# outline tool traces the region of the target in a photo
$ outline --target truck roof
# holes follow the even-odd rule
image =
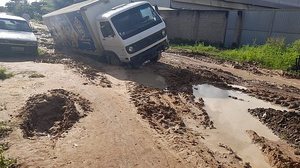
[[[97,3],[99,1],[104,1],[102,0],[88,0],[86,1],[85,1],[71,5],[61,9],[54,11],[43,16],[43,18],[48,17],[54,16],[58,15],[72,12],[81,10],[81,8],[85,7],[94,3]]]
[[[141,2],[135,2],[127,4],[122,5],[119,7],[113,8],[113,10],[107,12],[102,15],[102,17],[106,18],[110,18],[114,16],[127,10],[129,9],[127,8],[133,8],[140,5],[148,3],[149,2],[143,1],[139,1]],[[96,18],[99,19],[101,18]]]
[[[18,16],[9,15],[5,13],[0,13],[0,18],[3,19],[9,19],[23,21],[27,21],[23,18]]]

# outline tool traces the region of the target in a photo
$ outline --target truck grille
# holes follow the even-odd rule
[[[165,36],[166,38],[166,34],[164,34],[161,32],[166,30],[164,29],[161,30],[141,40],[130,45],[126,47],[127,52],[131,54],[139,51],[147,47],[164,38]],[[134,51],[132,52],[129,51],[129,47],[133,47]]]

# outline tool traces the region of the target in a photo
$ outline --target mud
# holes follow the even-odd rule
[[[182,92],[171,92],[167,90],[161,90],[153,88],[149,88],[141,85],[137,85],[132,87],[131,92],[131,99],[138,109],[138,112],[143,118],[147,119],[152,126],[160,130],[164,130],[166,129],[170,132],[181,133],[186,131],[186,128],[183,117],[191,118],[198,121],[199,127],[210,128],[214,128],[213,122],[209,118],[207,112],[203,108],[204,104],[202,99],[195,101],[195,97],[193,95],[189,95]]]
[[[263,137],[258,135],[256,132],[249,130],[247,132],[253,143],[259,145],[260,149],[272,167],[281,168],[299,168],[300,166],[300,157],[296,155],[295,154],[295,149],[294,149],[284,142],[277,142],[269,140]]]
[[[159,65],[154,65],[154,69],[156,69],[156,72],[164,77],[165,77],[168,86],[168,90],[172,92],[183,92],[192,95],[193,91],[191,87],[193,85],[207,83],[217,86],[225,88],[232,88],[227,84],[233,84],[238,83],[243,80],[242,79],[227,72],[220,69],[209,69],[200,67],[186,66],[187,67],[178,66],[164,65],[162,66],[158,64]]]
[[[32,165],[43,167],[54,164],[59,165],[54,167],[96,167],[100,165],[107,167],[117,167],[122,164],[126,167],[157,165],[160,161],[167,164],[153,167],[176,167],[177,161],[180,167],[243,167],[298,166],[294,156],[285,151],[294,151],[294,146],[279,144],[277,136],[257,119],[253,117],[247,112],[247,108],[256,108],[256,104],[252,107],[246,107],[245,112],[240,112],[238,108],[244,104],[251,104],[250,100],[245,97],[249,95],[272,103],[267,103],[267,108],[272,107],[276,104],[294,110],[299,110],[300,89],[294,86],[299,84],[284,81],[284,85],[265,77],[273,76],[277,79],[279,72],[262,69],[248,63],[242,64],[215,59],[206,56],[177,54],[164,53],[162,59],[156,64],[148,64],[138,70],[129,70],[123,67],[117,67],[105,65],[97,61],[96,57],[67,52],[59,52],[54,49],[53,41],[43,25],[38,24],[37,29],[39,33],[41,47],[45,52],[34,62],[43,63],[62,64],[76,72],[76,79],[80,78],[78,74],[85,78],[69,86],[67,80],[65,88],[89,91],[92,98],[102,97],[94,100],[103,102],[95,104],[95,108],[99,113],[93,113],[93,117],[88,117],[81,123],[73,127],[78,120],[92,110],[88,101],[73,93],[63,90],[51,90],[47,93],[31,96],[21,111],[20,118],[24,136],[15,148],[16,156],[21,156],[24,162],[30,161]],[[221,89],[239,91],[239,94],[226,95],[225,99],[233,103],[218,111],[218,115],[223,114],[217,121],[208,107],[209,102],[204,96],[194,97],[192,91],[199,90],[198,84],[208,84]],[[261,147],[252,144],[246,133],[244,128],[255,130],[256,127],[248,127],[250,118],[254,126],[263,126],[273,137],[269,136],[262,131],[256,131],[261,135],[265,137],[263,143],[254,142]],[[48,143],[44,145],[37,145],[44,140],[48,141],[48,138],[34,138],[38,136],[47,135],[51,137],[65,136],[68,131],[68,135],[64,138],[60,138],[53,151]],[[243,139],[256,150],[248,150],[242,145],[235,143],[234,139]],[[10,142],[16,143],[15,138],[23,136],[21,132],[14,131]],[[262,159],[266,166],[257,166],[248,156],[258,160]],[[32,147],[21,148],[30,141],[26,138],[34,139]],[[227,137],[222,134],[224,130],[234,133],[232,137]],[[66,79],[66,73],[62,72],[54,72],[59,79],[62,75]],[[166,152],[160,155],[152,151],[157,149],[161,152]],[[174,161],[167,160],[165,156],[174,157]],[[44,81],[49,78],[49,74],[39,81]],[[240,73],[240,69],[247,70],[246,74]],[[214,107],[221,106],[221,103],[213,103]],[[8,108],[15,105],[14,98]],[[264,159],[264,155],[270,161],[269,165]],[[51,155],[56,160],[40,158],[47,158]],[[30,79],[33,84],[38,79]],[[101,87],[113,87],[112,89],[104,89]],[[257,134],[254,139],[262,139]],[[234,117],[231,112],[239,115]],[[146,141],[153,140],[153,144]],[[22,153],[28,155],[23,158]],[[130,97],[132,103],[126,98]],[[248,95],[239,96],[244,93]],[[229,126],[235,125],[233,129]],[[272,141],[267,141],[266,137]],[[268,145],[265,149],[263,145]],[[102,86],[97,87],[91,85]],[[52,87],[46,89],[56,88]]]
[[[46,93],[32,96],[28,99],[25,105],[21,110],[19,117],[23,120],[20,127],[23,131],[24,137],[28,137],[48,135],[55,137],[59,136],[65,132],[69,129],[82,117],[86,116],[88,112],[91,112],[90,102],[88,100],[81,97],[77,94],[72,93],[62,89],[54,89],[56,90],[51,90]]]
[[[292,110],[300,111],[300,97],[299,92],[300,94],[300,89],[296,88],[292,86],[282,85],[276,85],[264,82],[250,81],[251,85],[248,90],[244,90],[244,92],[250,95],[259,99],[267,101],[281,106],[286,107]]]
[[[261,122],[265,124],[277,135],[283,139],[287,140],[290,143],[296,145],[300,150],[300,112],[298,112],[292,111],[292,112],[277,110],[270,108],[258,108],[254,109],[248,109],[249,113],[258,118]]]
[[[71,54],[69,54],[61,52],[53,54],[49,54],[49,53],[45,56],[41,57],[36,60],[36,62],[41,63],[65,64],[67,67],[71,69],[75,69],[78,73],[89,81],[89,83],[95,85],[105,87],[112,87],[111,83],[108,79],[104,73],[104,70],[98,67],[93,66],[93,62],[95,58],[92,59],[83,57],[75,54],[73,54],[70,56]],[[85,57],[89,57],[91,56],[87,56]]]
[[[194,96],[186,94],[183,92],[177,92],[177,93],[166,90],[161,90],[159,89],[146,87],[141,85],[131,84],[130,89],[131,99],[137,108],[139,115],[149,123],[149,125],[164,137],[170,145],[171,149],[179,153],[182,158],[196,167],[251,167],[248,163],[244,163],[242,159],[232,150],[228,148],[225,149],[226,152],[221,153],[212,151],[200,141],[204,138],[201,134],[193,132],[190,121],[194,121],[197,128],[210,129],[214,128],[213,122],[209,118],[207,112],[203,109],[204,103],[202,99],[196,100]]]

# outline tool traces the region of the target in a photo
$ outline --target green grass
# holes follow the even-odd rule
[[[29,78],[43,78],[46,77],[42,74],[36,73],[34,73],[30,75]]]
[[[4,153],[0,151],[0,168],[13,168],[18,166],[16,166],[17,164],[17,160],[15,159],[10,158],[6,158],[3,154]]]
[[[7,72],[7,69],[3,67],[0,67],[0,80],[4,80],[12,77],[14,75],[11,73]]]
[[[44,49],[40,48],[38,48],[38,56],[45,56],[47,53]]]
[[[4,156],[3,152],[9,148],[8,143],[0,143],[0,168],[12,168],[17,167],[17,161],[16,159],[8,158]],[[12,130],[12,128],[6,125],[8,124],[4,122],[0,122],[0,138],[4,138],[4,137],[8,136],[8,135]]]
[[[270,39],[263,45],[255,45],[251,46],[247,45],[240,48],[234,49],[223,50],[209,45],[205,45],[201,43],[193,45],[172,45],[171,48],[183,50],[192,53],[205,54],[217,57],[222,59],[234,61],[243,62],[257,63],[261,66],[266,68],[287,70],[295,65],[295,61],[300,54],[300,39],[291,44],[286,45],[283,39]]]
[[[9,135],[10,132],[12,132],[12,128],[9,126],[8,126],[6,122],[0,122],[0,138],[3,138]]]
[[[3,155],[3,152],[9,148],[8,145],[8,143],[3,143],[1,144],[0,145],[0,168],[13,168],[17,167],[17,161],[16,159],[8,158]]]

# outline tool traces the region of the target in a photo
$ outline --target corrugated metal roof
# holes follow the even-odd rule
[[[71,5],[61,9],[55,11],[50,13],[43,16],[44,18],[53,16],[63,14],[72,12],[80,10],[81,8],[97,2],[102,0],[88,0],[86,1],[85,1]]]

